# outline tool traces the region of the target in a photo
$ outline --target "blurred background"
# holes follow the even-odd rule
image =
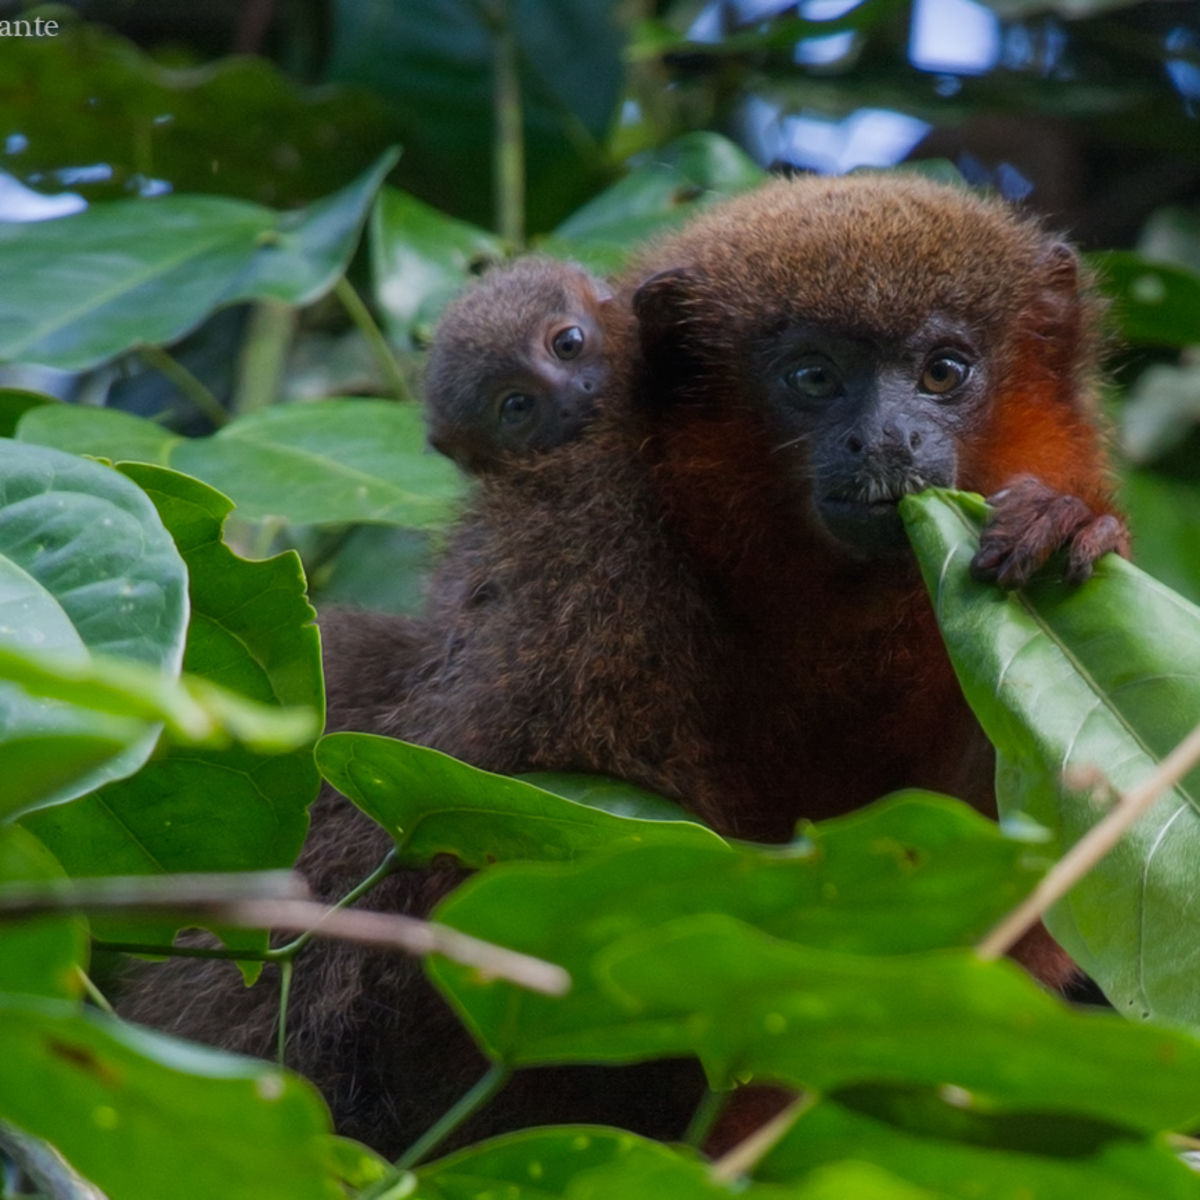
[[[96,0],[36,5],[3,0],[0,23],[0,223],[37,222],[116,200],[151,202],[160,195],[214,193],[281,210],[311,204],[350,183],[392,146],[401,148],[349,275],[382,330],[409,391],[419,385],[421,355],[441,306],[485,263],[534,245],[610,271],[638,238],[682,219],[696,206],[755,184],[764,170],[833,172],[905,164],[991,188],[1038,211],[1088,252],[1113,303],[1109,403],[1140,562],[1171,585],[1200,601],[1200,2],[1182,0],[598,0]],[[364,326],[330,295],[283,313],[266,302],[221,306],[169,350],[227,412],[244,411],[249,393],[275,402],[397,392]],[[401,609],[415,604],[433,533],[367,524],[357,529],[289,529],[285,540],[304,551],[318,596]],[[11,359],[0,382],[151,418],[189,435],[205,435],[216,422],[132,351],[82,371]],[[0,253],[0,343],[5,307],[19,308],[24,280],[4,271]],[[57,21],[54,36],[19,36],[18,21]],[[397,565],[381,581],[376,551]]]

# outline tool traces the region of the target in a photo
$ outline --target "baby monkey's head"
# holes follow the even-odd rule
[[[576,265],[533,256],[492,270],[448,308],[436,331],[426,373],[425,394],[430,444],[472,474],[498,468],[514,457],[544,451],[576,439],[593,416],[611,376],[601,315],[612,295],[604,284]]]

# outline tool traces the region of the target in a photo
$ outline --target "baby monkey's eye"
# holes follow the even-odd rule
[[[536,406],[536,401],[533,396],[523,393],[512,393],[504,397],[501,402],[499,414],[501,424],[508,425],[517,425],[527,419],[533,412]]]
[[[959,388],[967,379],[970,373],[970,366],[956,355],[940,354],[927,363],[922,373],[919,384],[922,391],[934,395],[945,395]]]
[[[578,326],[570,326],[557,333],[552,340],[552,348],[555,355],[561,360],[569,360],[577,357],[584,347],[585,337],[582,329]]]

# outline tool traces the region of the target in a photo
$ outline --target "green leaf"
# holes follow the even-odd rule
[[[384,523],[429,528],[445,524],[465,486],[453,463],[426,448],[423,418],[417,406],[370,400],[333,399],[271,407],[241,416],[210,437],[195,439],[180,438],[147,421],[111,410],[65,405],[29,413],[19,424],[20,439],[121,461],[155,462],[192,475],[229,496],[244,520],[280,519],[297,524]]]
[[[1121,440],[1123,453],[1135,462],[1151,462],[1174,450],[1200,423],[1200,365],[1181,365],[1155,364],[1143,371],[1130,390],[1121,409]]]
[[[59,403],[54,397],[31,391],[15,388],[0,388],[0,437],[10,438],[14,436],[17,424],[25,413],[36,407]]]
[[[1064,767],[1098,767],[1118,791],[1141,782],[1193,726],[1200,707],[1200,610],[1126,562],[1109,554],[1097,564],[1094,577],[1080,588],[1069,588],[1049,573],[1022,592],[1007,593],[972,580],[968,568],[985,510],[978,498],[936,491],[905,499],[901,507],[931,593],[947,647],[968,700],[1000,755],[996,792],[1002,815],[1024,812],[1053,831],[1060,850],[1076,842],[1104,813],[1090,798],[1069,792],[1060,779]],[[1122,842],[1049,913],[1047,926],[1120,1011],[1200,1025],[1200,998],[1193,983],[1200,966],[1200,948],[1191,935],[1194,910],[1194,864],[1200,843],[1200,770],[1195,770],[1148,812]]]
[[[413,1200],[478,1200],[481,1195],[503,1196],[508,1200],[612,1200],[714,1200],[736,1196],[752,1200],[920,1200],[931,1200],[932,1193],[914,1188],[875,1166],[849,1163],[823,1169],[801,1183],[785,1186],[718,1182],[708,1165],[690,1152],[675,1150],[623,1131],[595,1126],[562,1126],[532,1130],[493,1139],[420,1169]]]
[[[712,1077],[723,1080],[748,1072],[761,1079],[825,1090],[865,1083],[912,1084],[966,1091],[962,1104],[990,1112],[1031,1111],[1089,1117],[1149,1133],[1192,1126],[1200,1114],[1200,1043],[1185,1034],[1128,1023],[1110,1012],[1076,1010],[1048,994],[1012,962],[983,962],[967,952],[942,951],[885,958],[852,955],[787,943],[723,914],[704,914],[633,934],[613,944],[597,968],[645,1021],[688,1031],[677,1045],[694,1044]]]
[[[498,866],[468,881],[438,907],[436,918],[475,935],[560,963],[575,980],[570,995],[557,999],[535,996],[437,959],[430,971],[490,1055],[520,1064],[569,1060],[624,1061],[688,1049],[688,1033],[679,1022],[644,1018],[597,985],[597,959],[619,939],[681,917],[705,913],[731,914],[778,936],[804,944],[865,954],[893,955],[976,941],[1031,887],[1041,863],[1027,846],[1004,836],[995,825],[960,803],[920,793],[904,793],[847,816],[813,826],[808,839],[788,847],[652,846],[616,850],[573,864],[520,863]]]
[[[635,1176],[663,1164],[698,1165],[659,1143],[623,1131],[600,1126],[574,1125],[529,1130],[492,1139],[420,1168],[414,1200],[476,1200],[483,1188],[515,1199],[574,1196],[573,1186],[596,1170],[614,1166],[626,1167]]]
[[[312,758],[312,724],[304,741],[280,747],[172,748],[145,766],[138,774],[68,805],[29,816],[27,825],[46,842],[72,876],[270,869],[291,866],[307,831],[306,807],[315,796],[320,782]],[[320,714],[323,706],[318,636],[298,559],[292,552],[264,561],[242,561],[223,544],[220,531],[230,508],[227,499],[197,481],[162,468],[136,465],[125,468],[152,500],[178,544],[189,571],[192,614],[184,665],[205,687],[218,684],[273,710],[298,707]],[[99,934],[115,940],[170,942],[176,925],[123,924],[115,917],[94,922]],[[266,946],[262,933],[228,933],[227,941],[241,948]]]
[[[45,654],[0,645],[0,679],[16,683],[27,696],[61,701],[94,714],[107,714],[133,722],[161,724],[168,739],[193,745],[226,746],[234,737],[255,749],[275,753],[311,740],[317,724],[310,710],[293,708],[282,712],[265,707],[199,678],[186,676],[176,679],[134,661],[110,657]]]
[[[578,257],[601,270],[615,269],[623,263],[634,243],[682,224],[704,206],[759,185],[767,174],[733,142],[712,132],[694,132],[652,153],[652,158],[583,206],[557,227],[543,247],[551,252]]]
[[[299,212],[281,213],[223,197],[176,195],[95,205],[80,214],[36,223],[0,225],[0,274],[24,280],[21,289],[0,300],[0,361],[28,361],[77,370],[93,367],[141,343],[166,344],[183,336],[218,308],[249,299],[274,299],[301,306],[323,295],[346,270],[372,198],[396,157],[389,153],[349,186]]]
[[[0,439],[0,638],[7,649],[56,655],[61,661],[87,664],[90,653],[129,658],[170,675],[179,672],[187,618],[186,569],[152,505],[139,489],[111,469],[52,450]],[[0,684],[0,776],[6,781],[0,815],[34,805],[60,802],[135,771],[153,749],[157,729],[140,730],[126,719],[100,719],[69,706],[33,697],[13,684]]]
[[[101,1188],[111,1200],[140,1200],[169,1196],[176,1200],[261,1200],[265,1196],[288,1196],[290,1200],[332,1200],[342,1194],[333,1184],[327,1149],[328,1113],[309,1083],[257,1061],[206,1050],[78,1010],[67,1004],[0,995],[0,1117],[55,1145],[75,1168]]]
[[[1200,343],[1200,275],[1184,267],[1155,262],[1129,251],[1108,251],[1090,256],[1090,260],[1097,266],[1103,288],[1113,300],[1113,310],[1122,338],[1128,342],[1171,347],[1180,347]]]
[[[643,845],[723,845],[720,838],[703,826],[674,816],[664,820],[657,803],[645,814],[635,788],[625,792],[625,813],[614,813],[610,805],[594,805],[552,793],[534,784],[472,767],[437,751],[385,737],[361,733],[334,733],[321,740],[316,759],[324,777],[392,835],[404,863],[424,864],[440,854],[452,855],[465,866],[476,868],[507,859],[555,860],[572,858],[593,849],[626,840]]]
[[[1183,1200],[1200,1196],[1200,1178],[1162,1144],[1141,1139],[1125,1128],[1089,1117],[1053,1116],[1035,1107],[1028,1111],[993,1113],[953,1091],[904,1087],[858,1087],[828,1096],[807,1112],[755,1171],[758,1178],[786,1181],[849,1158],[880,1165],[937,1194],[972,1200],[1060,1200],[1064,1197],[1086,1196],[1091,1200]]]
[[[449,7],[440,0],[407,0],[401,5],[364,5],[355,0],[337,0],[329,17],[338,35],[330,47],[329,79],[357,83],[388,99],[400,122],[404,151],[396,181],[426,201],[481,226],[494,218],[491,162],[495,137],[495,13],[472,4]],[[602,145],[612,126],[626,86],[624,25],[610,0],[515,0],[509,20],[516,47],[524,141],[528,229],[546,230],[595,191],[610,169]]]
[[[1119,490],[1119,502],[1128,517],[1139,564],[1148,573],[1196,603],[1200,603],[1200,486],[1153,470],[1128,469],[1123,473]]]
[[[488,231],[450,217],[405,192],[386,187],[381,189],[371,213],[370,242],[374,297],[394,337],[412,345],[415,331],[430,328],[443,308],[467,282],[480,265],[504,259],[504,247],[500,239]]]
[[[308,87],[261,55],[240,54],[218,57],[170,54],[182,64],[177,70],[163,65],[152,56],[97,22],[66,20],[53,37],[9,39],[0,67],[0,126],[21,133],[20,149],[6,156],[6,170],[39,192],[67,188],[91,201],[126,197],[153,190],[167,180],[177,193],[212,192],[284,207],[326,194],[368,167],[382,148],[396,140],[397,124],[383,102],[363,90],[332,86]],[[177,24],[172,40],[189,36]],[[289,53],[280,42],[281,58]]]
[[[86,922],[74,914],[58,914],[16,921],[0,921],[0,993],[25,993],[66,1000],[77,997],[80,990],[79,966],[86,961],[88,942]],[[0,827],[0,883],[30,882],[63,879],[64,873],[53,857],[32,835],[16,826]]]

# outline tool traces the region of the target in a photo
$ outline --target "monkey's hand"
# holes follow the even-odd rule
[[[1097,513],[1080,498],[1060,493],[1033,477],[1021,477],[987,500],[992,514],[981,535],[980,548],[970,564],[973,577],[1007,589],[1024,586],[1057,550],[1065,551],[1065,578],[1069,583],[1080,584],[1090,577],[1095,560],[1111,550],[1128,558],[1130,541],[1127,527],[1119,517]]]

